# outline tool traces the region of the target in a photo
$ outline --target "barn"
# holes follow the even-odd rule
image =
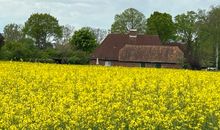
[[[91,55],[90,60],[90,64],[97,65],[112,66],[116,66],[139,67],[146,67],[169,68],[180,68],[182,67],[182,63],[184,59],[184,54],[182,50],[176,45],[168,45],[170,44],[163,45],[160,40],[159,36],[155,35],[150,35],[138,34],[134,29],[127,34],[110,34],[105,38],[101,44]]]

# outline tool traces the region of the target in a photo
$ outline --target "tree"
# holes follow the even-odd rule
[[[197,36],[196,23],[198,20],[198,18],[196,12],[192,11],[188,11],[186,14],[184,13],[180,15],[177,15],[175,18],[175,22],[177,29],[177,34],[179,39],[187,43],[189,47],[191,47],[193,43],[196,39],[198,35]]]
[[[75,51],[69,43],[65,44],[58,44],[55,49],[56,50],[56,54],[54,58],[57,58],[55,59],[59,60],[60,63],[68,63],[70,56],[71,58],[74,54],[74,50]]]
[[[126,9],[123,13],[119,14],[118,13],[115,17],[115,20],[111,27],[111,32],[114,33],[127,33],[131,30],[129,29],[138,29],[136,30],[140,33],[143,33],[144,32],[145,22],[145,18],[144,14],[143,14],[137,10],[133,8],[128,8],[130,9]]]
[[[4,38],[2,34],[0,32],[0,49],[4,44]]]
[[[22,29],[22,25],[20,25],[12,23],[13,24],[9,24],[4,27],[4,35],[6,43],[8,41],[18,41],[22,39],[23,37]]]
[[[89,56],[87,52],[79,50],[76,50],[74,51],[72,56],[68,58],[68,63],[73,64],[88,64],[89,62]]]
[[[70,25],[64,25],[66,26],[62,26],[62,33],[63,33],[61,38],[57,39],[58,43],[59,44],[63,45],[68,44],[70,40],[72,35],[73,35],[74,31],[74,27]]]
[[[187,61],[193,69],[199,69],[201,65],[200,64],[200,58],[198,52],[199,54],[199,47],[200,47],[198,43],[198,29],[199,31],[197,24],[199,20],[198,14],[196,12],[192,11],[188,11],[186,14],[184,13],[176,16],[175,18],[175,22],[177,29],[177,35],[179,39],[186,43],[187,53],[185,54],[187,59]]]
[[[215,54],[215,57],[216,69],[220,68],[219,67],[219,61],[220,63],[219,57],[219,53],[220,41],[220,37],[219,39],[220,35],[220,6],[215,6],[217,7],[212,7],[212,8],[208,13],[207,19],[208,31],[210,35],[209,36],[210,42],[211,40],[211,45],[213,45]]]
[[[71,44],[75,47],[77,48],[75,49],[81,50],[86,52],[90,52],[94,50],[97,46],[96,38],[94,33],[88,28],[83,28],[75,32],[70,41]]]
[[[101,44],[102,40],[108,35],[108,30],[97,28],[91,28],[91,29],[95,35],[97,43],[100,44]]]
[[[175,33],[175,25],[173,21],[172,22],[172,17],[171,15],[166,13],[155,12],[150,16],[151,17],[147,19],[146,32],[148,34],[155,35],[159,35],[160,38],[163,43],[167,42],[169,40],[174,39]]]
[[[35,40],[35,44],[41,49],[44,49],[51,45],[51,44],[54,40],[59,38],[62,37],[62,31],[61,26],[59,26],[58,20],[54,17],[48,14],[40,14],[36,13],[38,14],[32,14],[25,24],[25,26],[23,30],[26,35],[34,39]]]
[[[2,59],[11,60],[11,59],[16,60],[21,60],[19,59],[28,60],[34,58],[36,55],[36,47],[34,45],[32,40],[30,39],[21,39],[23,40],[15,41],[8,41],[2,48],[1,53],[1,57]]]
[[[204,67],[212,66],[214,65],[213,58],[214,60],[213,53],[213,45],[209,43],[212,43],[211,39],[209,37],[210,34],[209,29],[207,22],[208,22],[207,13],[205,10],[199,10],[197,14],[198,19],[196,23],[197,37],[194,43],[193,44],[193,56],[196,61],[200,60],[201,65]]]
[[[98,28],[86,27],[83,28],[88,28],[93,34],[94,32],[94,34],[96,38],[97,43],[100,44],[101,44],[102,40],[108,35],[109,31],[109,30],[102,29]]]

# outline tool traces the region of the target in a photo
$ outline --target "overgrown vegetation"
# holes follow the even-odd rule
[[[52,62],[70,64],[88,64],[89,60],[89,55],[98,45],[97,38],[99,41],[104,38],[108,31],[103,31],[100,33],[102,29],[83,28],[75,32],[73,27],[68,25],[64,26],[61,26],[56,18],[48,14],[33,14],[25,23],[25,25],[19,25],[14,23],[6,25],[4,29],[4,37],[0,34],[0,48],[1,46],[0,55],[0,59],[3,60],[25,61],[48,62]]]

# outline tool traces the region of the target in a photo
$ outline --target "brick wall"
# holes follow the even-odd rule
[[[179,64],[162,64],[161,67],[164,68],[177,68],[181,69],[183,67]]]
[[[115,61],[111,61],[112,66],[119,66],[132,67],[138,67],[141,65],[138,63],[133,63],[123,62]],[[105,61],[101,60],[99,60],[99,65],[105,65]],[[95,65],[96,65],[96,60],[90,60],[90,64]]]
[[[111,65],[114,66],[118,66],[133,67],[140,67],[141,63],[129,62],[112,61],[111,60]],[[181,65],[175,64],[161,64],[161,68],[182,68]],[[145,67],[150,68],[155,68],[156,64],[152,63],[145,63]],[[103,60],[99,60],[99,65],[103,65],[103,66],[105,65],[105,61]],[[96,65],[96,60],[90,60],[90,64],[92,65]]]

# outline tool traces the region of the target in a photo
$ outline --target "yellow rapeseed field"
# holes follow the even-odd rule
[[[215,72],[195,71],[170,69],[138,68],[109,67],[93,66],[83,66],[63,65],[32,63],[6,62],[0,62],[0,129],[93,129],[150,129],[220,129],[220,72]]]

